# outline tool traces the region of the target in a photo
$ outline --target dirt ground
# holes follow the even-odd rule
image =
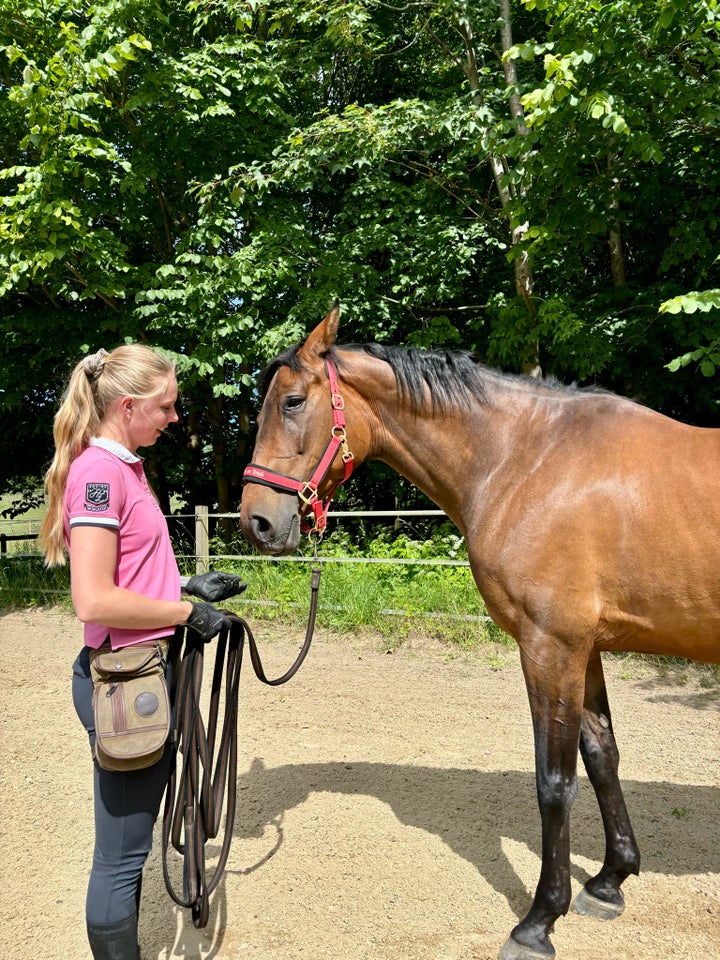
[[[417,641],[387,655],[376,637],[336,637],[319,629],[305,667],[286,687],[262,687],[246,662],[242,681],[239,732],[239,800],[234,839],[225,880],[212,896],[210,923],[201,932],[166,895],[156,847],[146,868],[140,935],[144,960],[243,960],[484,960],[495,957],[513,924],[527,911],[539,871],[539,819],[536,808],[529,713],[516,650],[500,648],[471,655],[454,655],[436,641]],[[571,914],[557,923],[554,942],[559,960],[713,960],[720,956],[720,689],[703,687],[694,675],[681,684],[642,664],[608,660],[607,673],[625,791],[643,858],[642,876],[625,882],[627,910],[609,924]],[[69,670],[80,643],[81,628],[70,613],[39,608],[0,616],[0,879],[0,956],[9,960],[90,960],[84,932],[84,900],[92,843],[91,763],[86,738],[72,710]],[[581,774],[580,795],[573,814],[572,859],[573,893],[598,868],[603,849],[601,825],[589,783]],[[300,637],[257,627],[268,675],[277,675],[289,664]]]

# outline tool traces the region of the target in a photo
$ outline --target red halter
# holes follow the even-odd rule
[[[330,503],[338,486],[347,481],[353,470],[354,458],[348,447],[345,429],[344,402],[339,392],[336,366],[330,359],[326,359],[325,367],[329,382],[333,415],[333,426],[330,439],[309,480],[303,482],[252,463],[246,467],[243,477],[243,483],[257,483],[268,486],[280,492],[297,493],[301,503],[301,528],[305,533],[323,535]],[[341,451],[345,469],[343,478],[334,484],[325,500],[320,499],[317,492],[332,465],[339,450]],[[311,511],[314,517],[314,524],[310,524],[305,515]]]

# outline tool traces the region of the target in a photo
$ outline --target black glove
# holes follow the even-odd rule
[[[230,628],[230,620],[228,616],[208,603],[193,603],[191,613],[186,622],[187,626],[198,634],[203,641],[207,643],[224,628]]]
[[[239,577],[228,573],[217,571],[212,571],[207,573],[197,575],[190,577],[183,589],[185,593],[193,595],[211,603],[216,603],[238,594],[246,589],[247,584],[241,581]]]

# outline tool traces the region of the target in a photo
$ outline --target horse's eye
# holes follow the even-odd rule
[[[290,396],[285,399],[283,406],[285,412],[291,412],[299,410],[305,404],[305,398],[300,396]]]

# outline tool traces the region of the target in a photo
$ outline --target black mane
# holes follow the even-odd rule
[[[388,346],[376,343],[362,345],[344,345],[338,349],[344,351],[360,351],[389,364],[395,375],[400,395],[414,411],[425,406],[427,393],[429,389],[433,408],[438,411],[462,407],[473,399],[481,403],[488,402],[487,381],[495,372],[483,366],[473,353],[462,351],[430,350],[413,347]],[[334,348],[331,353],[339,364],[343,363],[341,356]]]
[[[433,350],[370,343],[366,344],[350,344],[331,347],[328,353],[340,370],[342,366],[342,352],[363,352],[374,358],[388,363],[395,375],[400,395],[414,411],[424,407],[429,389],[433,408],[437,411],[462,408],[472,400],[483,404],[488,402],[491,383],[509,382],[524,385],[527,390],[547,389],[565,392],[575,392],[579,389],[574,385],[566,386],[553,378],[539,379],[501,372],[483,364],[476,355],[469,351]],[[285,366],[298,373],[303,367],[298,355],[300,344],[286,350],[270,363],[260,375],[259,386],[263,398],[275,374],[280,367]],[[605,392],[592,388],[586,388],[591,392]]]
[[[272,361],[267,366],[260,374],[258,380],[258,387],[261,397],[264,399],[271,383],[278,369],[284,366],[289,367],[293,372],[298,372],[303,368],[297,354],[303,343],[301,343],[284,351]]]

